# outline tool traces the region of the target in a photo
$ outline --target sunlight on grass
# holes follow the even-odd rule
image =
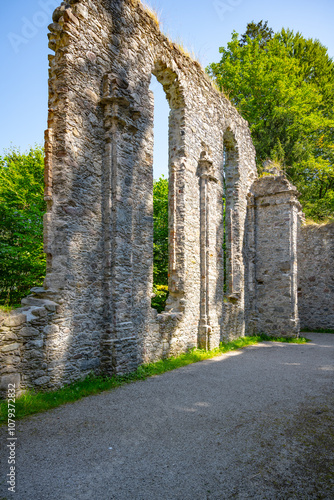
[[[7,313],[8,313],[22,306],[20,305],[0,305],[0,312]]]
[[[161,17],[159,13],[153,8],[148,5],[149,4],[144,3],[143,5],[147,13],[157,26],[160,27],[161,21]]]

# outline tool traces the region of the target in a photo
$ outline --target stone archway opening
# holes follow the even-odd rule
[[[163,161],[167,167],[163,168],[157,165],[153,165],[154,189],[154,254],[153,262],[154,286],[155,297],[152,301],[152,306],[157,305],[157,297],[161,296],[158,312],[165,310],[163,299],[168,297],[166,310],[173,309],[182,294],[179,284],[179,271],[178,260],[183,260],[178,257],[178,239],[181,235],[177,228],[182,205],[182,191],[181,186],[183,177],[180,173],[180,163],[184,155],[184,135],[182,131],[182,125],[184,121],[184,100],[177,74],[165,64],[159,61],[154,64],[150,88],[155,102],[154,120],[159,123],[153,123],[154,150],[154,159],[153,163]],[[164,152],[162,157],[160,148],[161,143]],[[162,274],[158,269],[159,266],[163,268]],[[164,97],[168,104],[163,105]],[[156,135],[163,134],[164,138]],[[165,123],[161,126],[161,120]],[[160,151],[157,153],[156,146]]]
[[[154,137],[153,180],[158,181],[162,176],[168,179],[168,168],[169,146],[169,142],[168,138],[169,132],[169,118],[170,108],[166,98],[166,95],[161,84],[158,81],[156,77],[152,74],[150,89],[154,96],[154,124],[153,122]]]
[[[168,267],[169,263],[168,236],[168,203],[169,181],[168,162],[169,154],[169,141],[168,136],[170,107],[167,101],[165,93],[162,86],[154,75],[152,75],[150,87],[151,97],[153,97],[154,110],[153,123],[153,295],[151,303],[153,309],[156,309],[160,314],[165,308],[168,295]]]

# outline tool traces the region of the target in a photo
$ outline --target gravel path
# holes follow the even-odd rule
[[[6,428],[0,428],[1,456],[0,479],[0,499],[34,500],[137,500],[282,499],[334,499],[333,437],[334,334],[307,334],[313,342],[306,345],[265,343],[123,387],[18,422],[17,471],[17,493],[7,492],[6,479],[7,469]]]

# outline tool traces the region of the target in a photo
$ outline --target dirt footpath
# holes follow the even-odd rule
[[[265,343],[187,367],[106,393],[18,422],[17,463],[17,493],[13,494],[7,491],[6,478],[8,471],[5,427],[0,428],[1,455],[0,480],[0,499],[31,500],[144,500],[269,499],[334,499],[333,433],[334,397],[334,334],[307,334],[313,342],[306,345]]]

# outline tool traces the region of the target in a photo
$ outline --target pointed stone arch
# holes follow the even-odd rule
[[[182,244],[184,229],[184,201],[183,197],[184,175],[185,141],[184,125],[185,119],[185,102],[184,91],[178,77],[177,73],[164,62],[158,59],[154,64],[152,69],[152,73],[163,87],[170,108],[168,137],[169,147],[168,169],[169,185],[169,204],[168,202],[169,213],[169,297],[166,310],[176,310],[179,306],[179,302],[182,298],[184,293],[184,248]]]

